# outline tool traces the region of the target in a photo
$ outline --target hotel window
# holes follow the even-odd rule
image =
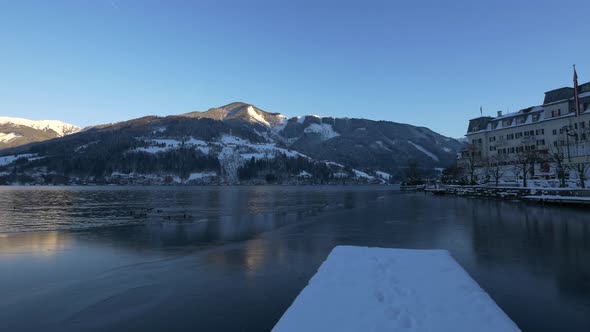
[[[578,129],[578,123],[574,123],[574,129]]]
[[[515,134],[515,138],[519,138],[523,136],[523,133],[521,132],[519,132]]]
[[[580,128],[584,129],[585,127],[585,122],[580,122]]]
[[[558,146],[558,142],[556,141],[554,141],[553,144],[556,148]]]
[[[553,133],[552,131],[553,135],[557,135],[557,129],[553,129]]]
[[[514,134],[513,133],[511,134],[507,134],[507,140],[511,140],[514,139]]]
[[[536,143],[538,145],[545,145],[545,141],[544,139],[542,140],[537,140]]]

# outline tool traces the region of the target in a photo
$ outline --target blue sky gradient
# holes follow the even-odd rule
[[[572,63],[577,65],[580,83],[590,81],[590,45],[588,41],[590,1],[354,1],[125,1],[121,0],[69,1],[0,1],[0,115],[40,119],[57,119],[83,126],[125,120],[150,114],[167,115],[206,109],[236,101],[252,103],[265,110],[291,116],[311,114],[388,120],[428,127],[447,136],[460,137],[465,133],[468,119],[478,116],[481,104],[485,114],[493,115],[499,110],[506,112],[542,103],[543,92],[557,87],[572,86]]]

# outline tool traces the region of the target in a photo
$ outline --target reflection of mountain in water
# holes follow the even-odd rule
[[[68,249],[71,245],[72,239],[71,235],[67,233],[61,233],[54,231],[52,232],[39,232],[14,235],[10,236],[6,234],[0,234],[0,252],[10,255],[31,254],[35,256],[50,256],[55,255],[57,251]]]
[[[588,287],[590,259],[589,233],[585,210],[567,209],[510,202],[425,195],[421,193],[403,194],[386,188],[342,186],[338,187],[203,187],[74,188],[10,189],[0,200],[1,226],[21,220],[29,227],[60,227],[67,229],[99,223],[110,225],[126,224],[134,227],[95,227],[87,230],[4,235],[0,240],[0,292],[10,295],[0,298],[0,320],[7,329],[40,328],[51,331],[99,329],[110,330],[192,330],[197,325],[201,330],[234,331],[247,327],[251,330],[269,330],[312,276],[333,247],[340,244],[406,248],[448,249],[454,257],[523,330],[583,330],[590,324]],[[35,207],[29,206],[12,219],[11,204],[24,204],[26,196],[35,198]],[[56,260],[26,260],[30,252],[53,250]],[[21,256],[1,255],[10,250],[24,252]],[[45,266],[52,276],[29,271],[42,271]],[[64,217],[62,224],[54,223],[60,213]],[[55,303],[39,309],[39,303]],[[31,319],[18,319],[24,314]]]

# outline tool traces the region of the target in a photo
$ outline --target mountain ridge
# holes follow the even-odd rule
[[[0,117],[0,149],[8,148],[65,136],[79,131],[82,129],[74,125],[57,120],[32,120],[14,117]]]
[[[288,118],[280,113],[267,112],[253,105],[241,102],[235,102],[201,112],[192,112],[164,117],[148,116],[112,124],[98,125],[73,134],[42,142],[0,151],[0,183],[13,183],[18,179],[20,171],[26,180],[41,184],[70,179],[73,183],[86,182],[112,183],[124,179],[124,183],[184,183],[189,182],[222,183],[281,182],[285,183],[302,182],[336,183],[348,181],[363,182],[380,182],[384,180],[380,174],[388,174],[388,180],[402,177],[410,160],[416,161],[425,172],[452,165],[461,143],[426,128],[393,122],[351,118],[324,117],[309,115]],[[2,161],[2,156],[15,156]],[[20,169],[13,167],[20,162]]]

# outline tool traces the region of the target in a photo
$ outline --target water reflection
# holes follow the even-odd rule
[[[116,187],[99,188],[75,187],[14,188],[6,187],[0,188],[0,233],[9,232],[51,230],[75,230],[105,226],[135,225],[153,223],[194,223],[210,221],[223,221],[221,217],[293,212],[300,213],[313,213],[326,208],[333,208],[344,205],[350,208],[354,207],[356,190],[351,187],[337,188],[327,188],[319,191],[311,188],[283,187],[261,187],[239,187],[140,187],[136,188]],[[366,195],[372,196],[375,190],[361,189]]]
[[[0,252],[3,255],[9,255],[30,254],[36,256],[50,256],[55,255],[57,251],[69,249],[72,241],[71,234],[64,233],[60,233],[56,231],[50,232],[40,232],[15,236],[10,236],[7,234],[0,234]]]
[[[58,196],[73,203],[63,209],[76,231],[21,234],[5,234],[0,239],[0,292],[11,290],[13,302],[0,299],[0,319],[13,328],[22,327],[24,323],[15,318],[28,313],[32,329],[54,317],[46,330],[82,330],[91,328],[123,331],[192,330],[196,329],[221,331],[248,330],[269,330],[314,273],[333,247],[339,244],[387,247],[447,249],[523,330],[547,330],[588,331],[590,327],[590,236],[586,210],[533,205],[514,202],[430,196],[423,194],[404,194],[384,188],[329,187],[287,188],[278,187],[130,188],[96,191],[73,189],[76,194]],[[31,284],[24,285],[18,281],[34,263],[26,261],[27,253],[41,252],[50,247],[61,267],[46,265],[53,277],[63,283],[57,288],[42,274],[27,274]],[[74,226],[97,223],[92,214],[109,226],[116,219],[130,227],[99,227],[81,231]],[[58,306],[43,309],[43,316],[37,304],[57,300],[72,311],[65,311]],[[30,214],[29,218],[55,226],[51,218]],[[43,195],[38,195],[38,205],[60,209],[59,205],[44,204]],[[4,254],[11,251],[20,253],[17,261]],[[140,220],[128,212],[143,211]],[[23,203],[23,195],[19,194],[11,200]],[[29,292],[32,284],[40,288],[38,292]],[[21,299],[21,294],[28,294],[30,300]],[[68,254],[54,250],[67,249]]]
[[[552,274],[556,276],[555,281],[560,291],[577,296],[590,296],[590,237],[588,221],[585,215],[586,211],[582,209],[543,207],[527,204],[518,204],[494,201],[485,201],[480,203],[477,209],[471,207],[472,215],[472,235],[473,247],[477,255],[477,260],[507,264],[514,264],[527,267],[530,272],[541,275]]]

